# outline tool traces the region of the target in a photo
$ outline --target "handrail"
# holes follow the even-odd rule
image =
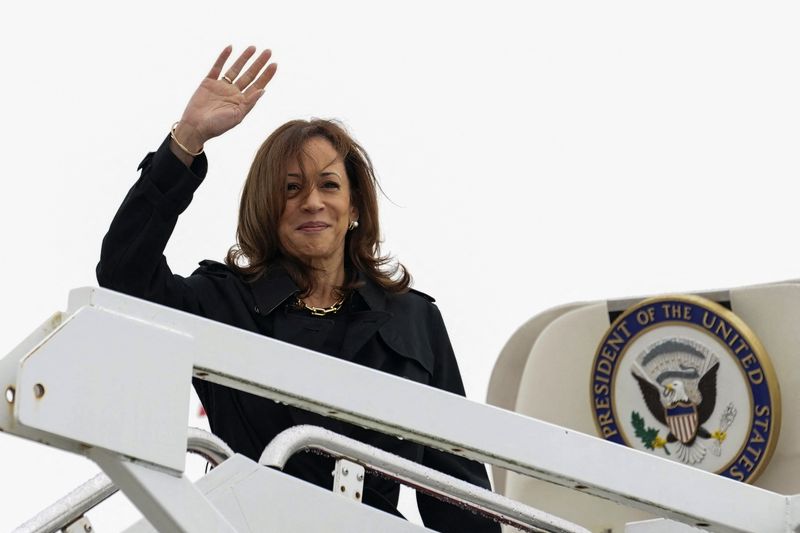
[[[187,452],[195,454],[204,458],[215,467],[230,457],[234,455],[234,451],[221,439],[215,435],[199,428],[193,427],[189,427],[187,437]]]
[[[129,496],[139,508],[154,508],[148,517],[174,528],[198,524],[186,506],[162,504],[158,493],[138,488],[155,486],[142,476],[143,471],[182,472],[184,464],[181,430],[185,425],[185,406],[190,384],[187,375],[310,411],[565,487],[681,522],[721,532],[760,531],[795,531],[800,523],[800,500],[733,480],[516,413],[477,403],[438,389],[183,312],[101,289],[89,288],[72,291],[68,311],[54,315],[0,361],[0,387],[5,387],[8,409],[0,409],[0,430],[72,452],[91,456],[120,485],[130,482]],[[209,517],[207,531],[217,524],[226,525],[224,518],[187,479],[171,485],[197,505],[197,512]],[[119,395],[118,382],[148,382],[148,388],[132,387],[129,394]],[[93,407],[115,401],[115,417]],[[726,505],[709,505],[707,498],[686,496],[712,494]],[[130,421],[130,416],[145,411],[150,416]],[[109,357],[108,341],[118,349],[114,357]],[[309,380],[309,367],[317,378]],[[110,377],[99,381],[96,374]],[[70,387],[55,386],[66,381]]]
[[[88,511],[117,492],[117,488],[104,473],[99,473],[15,529],[12,533],[50,533],[58,531],[77,520]]]
[[[385,451],[316,426],[300,425],[285,430],[276,436],[264,450],[259,460],[262,465],[282,469],[293,454],[306,449],[314,449],[338,459],[344,458],[360,464],[370,470],[443,500],[480,513],[524,531],[556,533],[590,533],[585,528],[503,496]]]
[[[51,533],[61,530],[79,519],[87,512],[117,492],[119,490],[104,473],[100,473],[95,476],[40,512],[35,516],[13,530],[13,533]],[[201,456],[215,467],[234,454],[233,450],[223,441],[214,435],[198,428],[188,427],[187,452]]]

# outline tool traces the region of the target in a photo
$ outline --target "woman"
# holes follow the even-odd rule
[[[329,121],[292,121],[279,128],[262,144],[251,167],[242,196],[236,246],[229,251],[225,264],[205,260],[191,277],[173,276],[162,253],[180,214],[188,207],[194,191],[204,179],[207,165],[203,151],[204,143],[237,125],[255,105],[277,69],[265,50],[243,71],[256,49],[249,47],[220,78],[232,48],[223,51],[190,100],[182,116],[160,148],[141,162],[142,175],[124,200],[104,240],[97,274],[100,285],[463,395],[463,385],[442,319],[431,298],[408,288],[410,277],[402,267],[386,270],[387,258],[379,256],[376,182],[369,158],[341,127]],[[194,386],[206,410],[212,430],[236,451],[256,460],[274,435],[291,426],[304,423],[320,425],[487,488],[489,484],[484,465],[205,381],[195,380]],[[442,531],[499,531],[498,524],[429,497],[418,494],[420,513],[426,526]],[[330,489],[333,459],[299,453],[286,466],[285,472]],[[363,502],[395,514],[399,487],[389,480],[367,475]]]

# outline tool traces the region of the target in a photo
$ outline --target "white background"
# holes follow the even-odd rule
[[[796,244],[800,130],[800,4],[792,2],[417,2],[159,2],[147,0],[128,3],[8,2],[0,14],[2,141],[0,236],[3,251],[0,354],[4,354],[54,311],[65,308],[68,289],[93,284],[101,239],[146,152],[156,148],[220,50],[230,42],[237,52],[249,44],[272,48],[280,68],[262,101],[241,126],[207,145],[210,173],[172,238],[166,253],[175,272],[189,274],[201,258],[221,259],[233,241],[241,183],[257,146],[275,127],[292,118],[341,118],[371,154],[390,201],[382,201],[385,248],[410,268],[418,288],[437,297],[459,359],[469,397],[483,400],[493,363],[507,338],[529,317],[552,306],[573,301],[733,286],[799,277],[800,257]],[[0,531],[7,531],[97,471],[89,461],[0,434]],[[114,531],[134,515],[113,505],[90,516],[100,531]]]

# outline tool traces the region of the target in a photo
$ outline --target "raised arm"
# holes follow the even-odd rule
[[[232,50],[228,46],[220,55],[189,101],[180,120],[158,150],[147,155],[140,165],[141,175],[122,203],[104,239],[96,273],[99,285],[138,297],[192,312],[202,312],[194,295],[197,283],[204,283],[202,279],[183,278],[172,274],[163,253],[179,216],[188,206],[205,175],[207,162],[202,150],[206,142],[236,126],[253,108],[277,69],[274,64],[267,65],[271,54],[264,50],[243,73],[244,66],[255,53],[255,48],[250,47],[219,77]]]

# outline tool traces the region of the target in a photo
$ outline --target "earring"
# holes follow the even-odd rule
[[[359,226],[359,224],[357,220],[351,220],[349,224],[348,229],[351,231],[355,229]]]

